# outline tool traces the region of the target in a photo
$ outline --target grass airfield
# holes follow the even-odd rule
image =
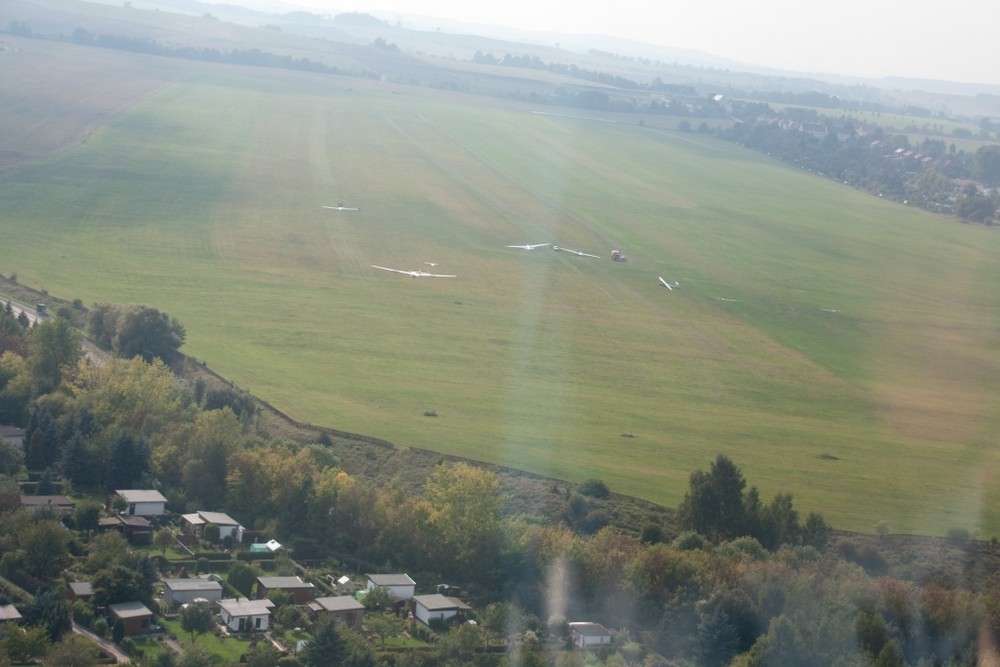
[[[799,512],[819,511],[837,528],[867,531],[884,519],[892,532],[942,534],[954,526],[999,535],[1000,336],[1000,238],[996,233],[878,200],[709,138],[633,125],[532,113],[532,108],[491,108],[490,100],[358,80],[231,68],[192,67],[190,72],[128,106],[70,151],[0,174],[0,272],[72,300],[151,304],[179,318],[189,334],[183,351],[300,420],[575,481],[598,476],[615,491],[674,506],[682,499],[690,472],[726,452],[768,501],[775,492],[792,492]],[[371,264],[456,275],[454,279],[412,278],[372,269]],[[541,248],[526,252],[505,245],[546,242],[593,253],[599,260]],[[658,275],[682,285],[672,292],[659,286]],[[627,264],[610,261],[612,248],[629,255]],[[359,212],[322,209],[341,202]]]

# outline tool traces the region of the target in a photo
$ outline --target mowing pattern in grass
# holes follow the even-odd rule
[[[185,351],[298,419],[571,480],[602,478],[612,490],[674,505],[686,490],[688,474],[724,451],[765,495],[791,490],[801,511],[821,511],[836,527],[863,530],[884,519],[895,532],[943,532],[954,526],[1000,532],[995,436],[998,431],[998,236],[990,230],[963,226],[874,199],[707,139],[640,127],[493,109],[417,91],[401,95],[339,84],[337,78],[261,72],[252,79],[202,71],[131,107],[70,153],[1,175],[0,270],[70,299],[149,303],[181,319],[189,332]],[[455,280],[416,280],[370,269],[371,264],[421,270],[428,261]],[[541,249],[529,252],[506,249],[506,244],[545,242],[586,250],[601,260]],[[339,201],[362,208],[355,214],[320,208]],[[658,275],[682,284],[673,292],[658,287]],[[607,259],[613,247],[627,252],[628,264]]]

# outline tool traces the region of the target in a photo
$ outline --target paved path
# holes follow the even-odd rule
[[[74,621],[72,625],[73,632],[86,637],[101,647],[104,651],[110,655],[120,664],[130,662],[131,658],[112,642],[100,637],[91,631],[82,627]]]

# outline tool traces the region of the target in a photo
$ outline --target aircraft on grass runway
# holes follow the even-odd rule
[[[356,207],[346,207],[341,203],[339,203],[335,206],[331,206],[323,205],[322,208],[327,209],[341,211],[359,211],[360,209]]]
[[[444,274],[438,274],[430,273],[418,270],[411,271],[392,268],[375,265],[370,265],[374,268],[378,269],[410,276],[414,278],[423,277],[431,277],[452,278],[457,277],[456,275]]]
[[[551,248],[555,251],[564,251],[569,252],[575,254],[579,256],[584,256],[588,257],[599,258],[599,256],[588,253],[581,251],[563,247],[558,246],[554,246]]]
[[[672,285],[661,277],[659,277],[660,283],[669,290],[673,290],[674,288],[679,287],[679,283],[675,281]]]
[[[539,244],[511,245],[505,246],[509,248],[514,248],[528,250],[533,250],[539,247],[542,247],[550,245],[549,243],[543,243]]]

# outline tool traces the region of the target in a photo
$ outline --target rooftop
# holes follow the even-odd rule
[[[225,611],[231,616],[241,616],[270,614],[270,610],[274,607],[274,603],[266,599],[253,600],[246,598],[230,599],[218,600],[219,607]]]
[[[153,612],[142,603],[137,601],[118,603],[109,605],[108,608],[114,615],[121,619],[151,616]]]
[[[222,591],[222,585],[219,581],[199,578],[188,579],[182,578],[163,579],[164,586],[173,591]]]
[[[572,622],[568,624],[571,630],[576,632],[581,635],[590,637],[597,636],[610,636],[611,634],[610,630],[597,623],[589,622]]]
[[[314,588],[314,584],[305,582],[298,576],[258,576],[258,582],[265,587],[270,589],[281,588],[285,589],[290,588]]]
[[[21,619],[21,615],[13,605],[0,605],[0,621],[15,621]]]
[[[415,586],[415,582],[406,574],[366,574],[367,578],[376,586]]]
[[[332,596],[317,598],[308,606],[315,611],[322,610],[330,612],[343,611],[359,611],[364,610],[364,606],[352,596],[346,595],[342,596]]]
[[[467,610],[471,607],[456,598],[449,597],[439,594],[427,594],[413,597],[414,602],[422,606],[431,611],[454,609],[459,610]]]
[[[115,492],[127,502],[132,503],[143,503],[160,502],[165,503],[166,499],[158,490],[116,490]]]

